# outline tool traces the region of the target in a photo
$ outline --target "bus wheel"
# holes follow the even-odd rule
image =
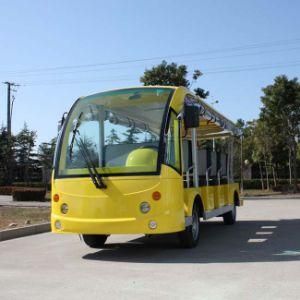
[[[199,207],[198,203],[195,203],[193,207],[192,218],[192,225],[186,227],[184,231],[178,233],[180,242],[183,247],[188,248],[192,248],[196,246],[197,246],[200,236],[200,226],[199,211]]]
[[[102,248],[105,243],[108,237],[108,235],[95,235],[83,234],[82,236],[85,243],[87,245],[92,248]]]
[[[225,225],[233,225],[236,221],[236,206],[235,204],[233,209],[234,210],[232,210],[228,212],[223,215],[223,221]]]

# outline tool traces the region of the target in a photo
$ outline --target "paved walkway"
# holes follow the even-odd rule
[[[245,200],[245,206],[238,208],[238,222],[232,226],[225,226],[218,217],[207,222],[201,221],[201,236],[199,246],[193,249],[185,249],[179,248],[176,236],[154,236],[146,238],[139,235],[111,235],[104,249],[90,249],[81,242],[77,235],[61,235],[47,233],[0,242],[0,300],[50,300],[113,299],[132,300],[136,299],[151,300],[155,299],[194,300],[256,300],[300,300],[300,279],[300,199],[268,199],[256,198],[256,200]]]
[[[51,205],[52,204],[48,201],[43,202],[31,201],[13,201],[12,196],[0,195],[0,206],[9,206],[28,207],[50,207]]]

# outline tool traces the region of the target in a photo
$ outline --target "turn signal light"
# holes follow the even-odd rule
[[[58,194],[54,194],[53,199],[54,202],[58,202],[59,200],[59,195]]]
[[[153,200],[157,200],[156,201],[161,199],[161,193],[158,191],[156,191],[152,193],[152,196]]]

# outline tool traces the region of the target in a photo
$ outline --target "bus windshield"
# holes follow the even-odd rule
[[[170,88],[135,88],[105,92],[83,98],[77,101],[69,114],[59,142],[55,168],[57,176],[74,176],[89,175],[89,161],[101,175],[110,175],[157,172],[159,167],[158,160],[161,133],[164,122],[163,118],[168,102],[174,90]]]

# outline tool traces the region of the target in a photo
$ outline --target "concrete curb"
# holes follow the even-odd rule
[[[46,222],[48,223],[45,223],[18,228],[12,229],[8,229],[0,231],[0,242],[3,241],[7,240],[26,236],[31,235],[47,232],[51,230],[50,222]]]

